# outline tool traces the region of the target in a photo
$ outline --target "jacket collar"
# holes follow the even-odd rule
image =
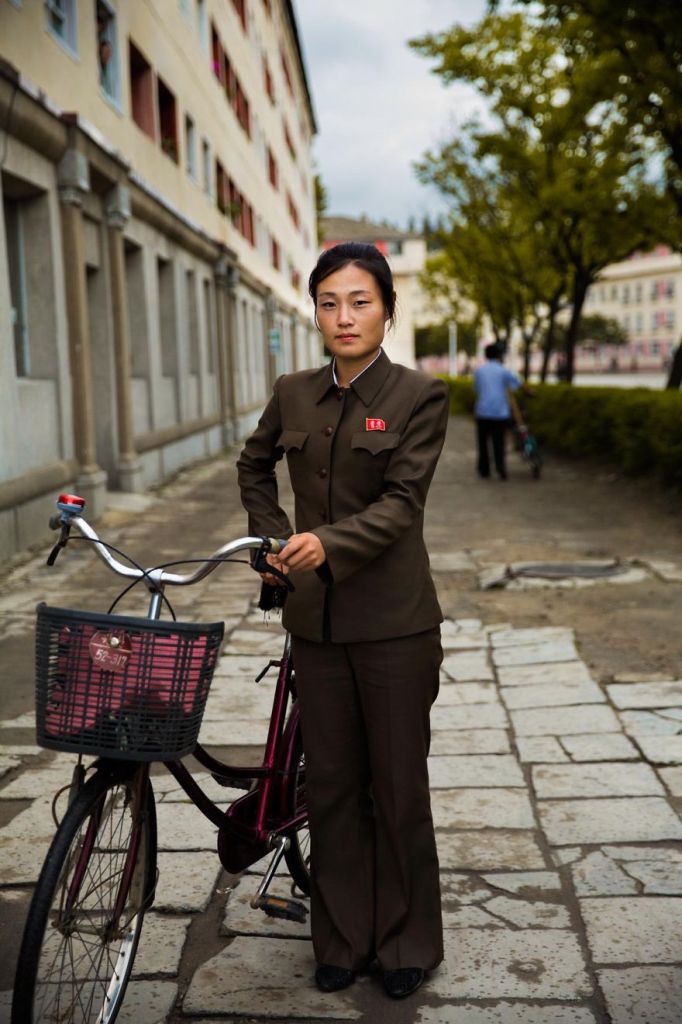
[[[366,407],[370,405],[385,382],[393,365],[383,349],[382,349],[378,358],[350,385]],[[331,362],[322,369],[316,393],[316,402],[318,405],[331,389],[337,390],[334,380]]]

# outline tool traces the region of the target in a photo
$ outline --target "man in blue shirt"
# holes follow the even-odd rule
[[[477,425],[478,461],[477,467],[480,478],[488,478],[490,474],[488,439],[492,440],[494,462],[499,477],[503,480],[507,478],[505,462],[505,430],[511,416],[508,392],[517,390],[522,383],[516,375],[502,365],[503,352],[499,344],[489,344],[484,351],[486,363],[475,370],[474,385],[476,395],[475,414]]]

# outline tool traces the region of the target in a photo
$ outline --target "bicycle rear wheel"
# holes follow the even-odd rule
[[[152,902],[156,881],[156,820],[154,800],[146,766],[131,771],[130,766],[101,767],[85,785],[69,807],[53,839],[34,892],[19,955],[12,1010],[12,1024],[113,1024],[121,1006],[138,946],[145,911]]]
[[[305,792],[305,758],[299,717],[297,713],[295,723],[292,730],[289,749],[286,753],[286,760],[290,774],[286,792],[285,807],[287,815],[292,817],[300,813],[306,807]],[[286,863],[292,878],[298,888],[306,895],[310,895],[310,834],[307,822],[300,828],[289,833],[290,845],[285,854]]]

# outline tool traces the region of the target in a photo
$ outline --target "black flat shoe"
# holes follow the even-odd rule
[[[329,965],[321,964],[317,966],[315,974],[315,981],[318,988],[324,992],[332,992],[341,990],[350,986],[355,981],[355,973],[351,970],[346,968]]]
[[[396,999],[407,997],[418,989],[425,979],[425,970],[421,968],[401,968],[397,969],[384,971],[383,980],[385,990],[390,997]]]

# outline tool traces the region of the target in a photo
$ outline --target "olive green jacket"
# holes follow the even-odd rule
[[[353,642],[379,640],[422,632],[439,624],[442,620],[423,539],[423,515],[428,489],[443,445],[448,417],[448,397],[445,382],[391,362],[382,350],[377,360],[346,389],[336,387],[331,365],[281,376],[275,383],[273,395],[252,435],[246,442],[237,464],[242,501],[248,513],[250,533],[287,538],[294,531],[278,500],[275,466],[285,453],[294,494],[296,531],[316,533],[325,549],[327,563],[315,572],[291,572],[296,591],[288,596],[283,623],[291,633],[313,641]]]

